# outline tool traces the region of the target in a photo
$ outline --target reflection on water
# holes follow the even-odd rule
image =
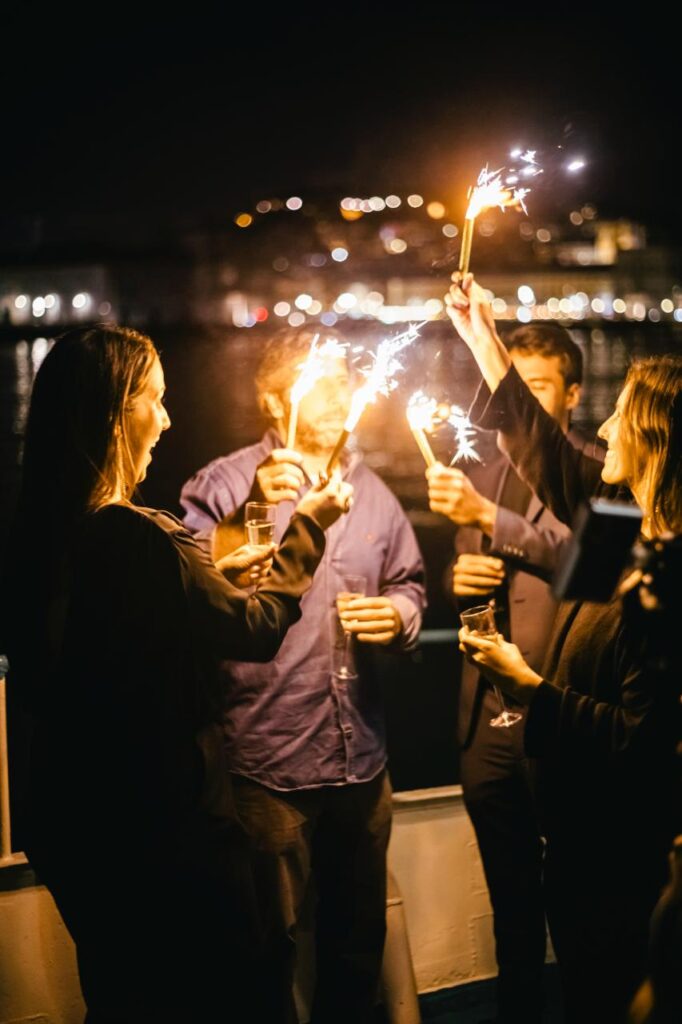
[[[168,389],[168,405],[173,427],[157,448],[143,496],[146,502],[178,511],[177,498],[182,482],[209,459],[257,440],[264,426],[256,405],[253,378],[266,335],[260,331],[227,332],[223,330],[190,332],[165,329],[154,335],[162,354]],[[398,391],[366,410],[356,436],[369,464],[379,473],[409,509],[426,509],[423,461],[406,424],[405,407],[409,395],[418,388],[437,398],[468,407],[480,378],[469,352],[445,322],[431,322],[424,327],[421,338],[400,355],[405,368]],[[600,326],[572,328],[572,334],[584,352],[586,374],[582,401],[574,420],[590,436],[610,413],[629,361],[635,356],[679,349],[682,329],[669,324],[604,324]],[[21,444],[34,376],[51,343],[44,338],[0,345],[0,478],[3,496],[0,528],[4,531],[17,487]],[[384,325],[355,321],[346,325],[351,342],[372,347],[388,332]],[[434,451],[444,461],[449,461],[455,447],[451,431],[444,427],[433,440]],[[494,438],[484,434],[476,443],[484,458],[493,450]]]

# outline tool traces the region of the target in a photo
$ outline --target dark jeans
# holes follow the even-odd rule
[[[476,834],[493,910],[498,971],[497,996],[499,1021],[508,1024],[535,1024],[541,1020],[544,1002],[543,971],[546,948],[546,936],[542,886],[542,846],[526,762],[523,752],[523,721],[508,728],[493,728],[489,721],[500,710],[494,695],[489,688],[485,693],[472,743],[460,755],[461,780],[465,804]]]
[[[315,931],[316,981],[311,1020],[316,1024],[357,1023],[371,1022],[380,975],[385,934],[386,894],[386,854],[391,828],[391,788],[385,772],[368,782],[289,792],[278,792],[242,777],[234,777],[234,795],[239,816],[261,861],[261,906],[272,908],[268,920],[272,961],[268,966],[268,983],[280,992],[280,1010],[271,1023],[295,1020],[292,990],[295,959],[296,931],[307,890],[312,876],[317,898]],[[262,862],[269,854],[269,865]]]

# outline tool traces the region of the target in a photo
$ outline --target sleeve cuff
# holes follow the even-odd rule
[[[497,431],[502,429],[505,421],[506,399],[508,392],[519,380],[518,375],[513,364],[493,394],[485,381],[481,381],[469,412],[469,417],[473,425],[485,430],[492,430]]]
[[[384,595],[392,600],[400,615],[402,623],[402,631],[397,641],[402,650],[411,650],[417,645],[421,623],[421,616],[419,611],[410,599],[401,593],[389,593]]]

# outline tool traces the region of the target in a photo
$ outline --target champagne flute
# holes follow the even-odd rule
[[[339,613],[345,608],[350,600],[365,596],[367,587],[367,578],[361,575],[345,574],[341,576],[343,589],[337,592],[337,609]],[[353,678],[356,674],[352,653],[352,644],[353,634],[344,628],[341,621],[343,632],[343,644],[340,656],[340,662],[335,674],[340,678],[345,679]]]
[[[468,627],[474,635],[494,639],[497,635],[497,631],[493,608],[489,605],[480,605],[469,609],[460,615],[462,625]],[[498,728],[507,728],[514,725],[522,719],[522,714],[508,709],[505,704],[503,694],[497,685],[491,684],[499,704],[500,712],[490,720],[490,726]]]
[[[245,531],[247,543],[259,547],[268,548],[273,543],[274,537],[276,510],[276,504],[265,502],[247,502],[245,506]],[[252,594],[257,588],[257,584],[248,591]]]

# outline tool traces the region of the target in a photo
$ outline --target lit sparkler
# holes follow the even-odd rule
[[[518,172],[512,169],[503,181],[502,174],[504,167],[491,172],[486,165],[479,174],[476,186],[470,189],[468,206],[465,217],[460,254],[459,269],[462,274],[468,273],[473,237],[474,223],[479,214],[487,209],[498,207],[503,210],[509,208],[526,210],[525,199],[531,189],[523,187],[518,189],[515,185],[521,175],[525,178],[533,177],[543,172],[535,163],[535,151],[529,150],[517,155],[525,166]]]
[[[472,439],[475,433],[474,428],[467,414],[458,406],[452,404],[447,420],[454,428],[457,448],[450,464],[453,465],[461,459],[468,459],[474,461],[480,461],[480,457],[475,449]]]
[[[375,353],[370,353],[373,361],[369,367],[360,370],[366,381],[353,393],[350,410],[343,429],[327,464],[327,476],[331,475],[350,434],[356,426],[366,406],[374,402],[379,394],[387,396],[397,385],[395,374],[403,369],[402,365],[396,357],[398,353],[412,343],[419,335],[419,331],[426,321],[418,325],[410,324],[407,330],[392,338],[384,339],[379,345]]]
[[[447,422],[454,428],[456,441],[456,451],[449,465],[453,465],[461,459],[481,461],[472,441],[475,431],[468,416],[459,406],[439,403],[419,390],[410,397],[407,408],[408,423],[428,467],[434,465],[437,461],[426,434],[431,433]]]
[[[345,358],[345,353],[348,346],[339,342],[332,338],[327,338],[322,345],[318,347],[319,333],[313,337],[307,357],[300,367],[300,373],[291,389],[290,396],[290,408],[286,444],[287,449],[293,449],[295,442],[299,405],[302,400],[326,373],[331,360]]]
[[[437,410],[437,404],[435,399],[430,399],[420,390],[412,395],[408,402],[406,414],[413,435],[428,468],[435,465],[437,461],[425,432],[434,429],[434,421]]]

